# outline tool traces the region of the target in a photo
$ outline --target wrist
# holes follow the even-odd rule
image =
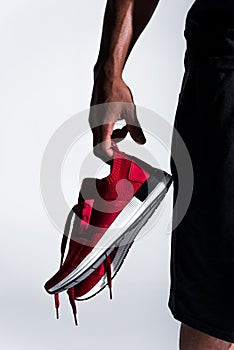
[[[123,70],[119,63],[116,62],[112,59],[109,59],[105,60],[98,60],[93,69],[94,79],[94,81],[101,77],[106,79],[110,81],[122,80],[122,72]]]

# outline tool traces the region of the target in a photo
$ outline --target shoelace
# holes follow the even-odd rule
[[[72,308],[73,312],[74,319],[76,327],[77,325],[78,327],[77,316],[77,310],[75,300],[74,287],[73,287],[69,289],[68,289],[67,293],[68,293],[70,304]]]
[[[111,273],[112,275],[111,270],[111,260],[109,255],[105,260],[104,263],[105,270],[107,275],[107,281],[109,289],[110,294],[108,295],[110,295],[110,299],[112,299],[112,280]]]
[[[66,223],[64,232],[61,244],[61,255],[60,268],[62,265],[64,260],[64,256],[68,242],[68,239],[70,242],[71,236],[71,231],[72,230],[68,229],[69,235],[66,234],[67,230],[67,225],[70,224],[73,213],[73,210],[69,215]],[[105,260],[104,263],[105,270],[107,277],[107,281],[110,293],[110,299],[112,299],[112,279],[111,274],[112,276],[111,265],[111,259],[109,255]],[[75,301],[74,287],[67,289],[67,291],[69,297],[69,301],[72,308],[75,324],[77,326],[78,326],[77,315],[77,309]],[[55,293],[57,294],[54,294],[54,298],[56,313],[56,318],[59,319],[59,310],[60,304],[59,297],[59,293]],[[78,203],[76,206],[76,211],[80,213],[89,205],[84,201],[85,202]],[[83,222],[84,228],[87,227],[87,223]]]
[[[72,217],[74,213],[72,210],[69,214],[65,227],[65,228],[61,244],[61,253],[60,268],[62,265],[64,260],[64,256],[68,242],[69,240],[70,242],[71,235],[71,231],[68,225],[70,226]],[[77,310],[75,302],[74,290],[73,286],[72,288],[68,289],[67,294],[68,292],[69,299],[73,312],[74,319],[75,323],[75,325],[78,325],[77,318]],[[56,314],[57,319],[59,319],[59,309],[60,305],[59,296],[59,292],[54,295]],[[80,203],[76,205],[77,212],[82,212],[83,208],[85,207],[85,203]],[[67,236],[66,232],[70,233]]]

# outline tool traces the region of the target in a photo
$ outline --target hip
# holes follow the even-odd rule
[[[186,50],[184,62],[186,67],[189,65],[199,65],[205,67],[209,69],[228,70],[234,70],[234,28],[221,28],[214,30],[214,27],[209,28],[205,27],[201,24],[196,22],[187,16],[185,25],[184,36],[186,40]]]

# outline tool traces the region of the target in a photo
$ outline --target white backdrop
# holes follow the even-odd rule
[[[88,350],[95,349],[153,349],[176,350],[178,340],[178,323],[172,317],[167,306],[169,289],[169,270],[170,236],[165,232],[151,232],[135,243],[120,273],[114,281],[114,300],[109,301],[107,289],[91,301],[78,303],[80,327],[76,328],[73,324],[72,314],[66,296],[62,294],[61,319],[56,321],[52,299],[43,289],[44,282],[57,270],[59,262],[59,247],[61,238],[44,211],[40,193],[40,168],[42,156],[47,143],[54,131],[71,116],[88,108],[92,85],[92,69],[98,52],[105,1],[45,0],[0,0],[0,97],[1,127],[0,131],[1,191],[1,255],[0,345],[3,350],[24,349],[61,349],[72,347]],[[192,0],[161,0],[157,10],[148,26],[137,43],[128,61],[124,75],[133,92],[136,104],[152,109],[173,123],[179,90],[183,72],[183,57],[185,46],[183,35],[185,17]],[[167,211],[171,209],[171,191],[167,201]],[[78,187],[75,186],[71,206],[76,198]],[[79,166],[79,160],[74,165],[74,172]]]

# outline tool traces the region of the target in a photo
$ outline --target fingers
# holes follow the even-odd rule
[[[146,140],[145,136],[144,135],[143,131],[140,126],[130,125],[128,123],[127,128],[128,126],[128,130],[133,140],[139,144],[145,144]]]
[[[106,162],[113,158],[113,151],[111,143],[111,136],[113,132],[114,124],[115,123],[108,123],[110,124],[105,124],[98,127],[96,127],[92,129],[93,135],[93,149],[94,155]]]
[[[95,155],[100,158],[106,162],[113,158],[113,151],[111,143],[112,139],[115,139],[116,142],[118,142],[127,136],[128,130],[126,126],[121,129],[114,130],[114,126],[117,121],[121,119],[121,103],[108,103],[100,105],[92,106],[89,115],[89,123],[93,133],[93,151]]]
[[[95,113],[90,113],[89,121],[93,134],[93,151],[95,155],[101,159],[106,162],[113,158],[113,151],[111,143],[112,139],[117,143],[124,139],[129,132],[133,140],[139,144],[144,144],[146,141],[146,139],[136,114],[136,106],[132,103],[118,103],[116,104],[106,104],[100,110],[100,105],[95,109]],[[114,130],[114,126],[116,122],[121,119],[126,119],[126,124],[123,128]]]
[[[115,123],[110,123],[102,125],[100,131],[101,129],[100,141],[99,145],[101,149],[100,149],[103,154],[105,158],[110,159],[113,157],[113,151],[111,141],[111,137],[113,132],[114,124]]]
[[[137,117],[135,104],[133,110],[131,109],[128,114],[126,118],[127,124],[127,128],[133,140],[139,144],[145,144],[146,140],[145,136],[139,122],[138,118]]]
[[[111,140],[115,140],[116,144],[117,143],[121,141],[125,138],[128,133],[128,129],[126,124],[123,128],[119,129],[115,129],[112,134],[111,138],[113,139]]]
[[[96,127],[91,128],[93,135],[93,147],[95,147],[99,142],[101,132],[100,130],[100,126],[96,126]]]
[[[113,131],[114,124],[112,123],[104,122],[106,112],[103,106],[92,106],[90,109],[89,118],[89,122],[93,135],[93,151],[94,155],[101,159],[105,162],[109,160],[113,157],[113,152],[111,148],[111,135]]]
[[[95,155],[96,156],[102,159],[103,161],[107,162],[111,159],[113,158],[112,140],[113,140],[117,143],[121,141],[125,138],[128,133],[128,129],[126,124],[122,129],[117,129],[113,130],[114,126],[114,122],[110,124],[106,124],[102,126],[93,128],[92,130],[93,134],[93,151]]]

